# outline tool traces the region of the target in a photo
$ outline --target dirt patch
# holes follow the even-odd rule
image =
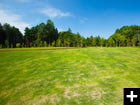
[[[102,91],[104,90],[98,89],[100,90],[94,90],[90,92],[92,98],[95,99],[101,99],[102,95],[107,94],[107,92]]]
[[[65,89],[64,96],[65,98],[70,99],[70,96],[68,95],[70,92],[70,88],[69,87]]]
[[[76,92],[74,92],[73,95],[73,97],[77,97],[81,95],[80,94]]]

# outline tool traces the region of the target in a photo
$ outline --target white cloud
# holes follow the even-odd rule
[[[3,23],[1,24],[7,23],[20,29],[20,30],[23,34],[24,32],[25,27],[29,27],[30,25],[29,24],[24,22],[24,21],[21,20],[21,16],[16,14],[13,14],[8,11],[7,11],[0,9],[0,23]]]
[[[80,22],[83,23],[85,23],[88,19],[85,17],[81,18],[80,17]]]
[[[71,14],[67,12],[62,12],[61,10],[54,8],[50,7],[48,8],[43,10],[40,12],[50,17],[51,18],[60,17],[64,17],[71,16]]]
[[[21,2],[28,3],[26,2],[31,2],[31,0],[16,0],[16,1]]]

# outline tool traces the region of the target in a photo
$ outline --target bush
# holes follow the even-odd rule
[[[11,48],[13,48],[13,44],[11,44]]]
[[[0,48],[2,48],[2,44],[0,44]]]
[[[30,46],[31,48],[33,45],[31,41]]]
[[[52,42],[52,47],[55,47],[55,41]]]
[[[33,44],[34,47],[36,47],[36,44]]]
[[[139,48],[140,47],[140,43],[138,43]]]
[[[20,48],[20,43],[16,43],[16,48]]]
[[[45,41],[44,43],[44,47],[47,47],[47,42]]]
[[[9,48],[9,44],[8,40],[5,40],[6,49],[7,48]]]
[[[25,47],[23,42],[21,46],[23,49]]]

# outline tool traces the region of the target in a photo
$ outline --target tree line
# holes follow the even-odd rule
[[[26,27],[24,35],[21,33],[19,29],[6,23],[6,24],[0,25],[0,48],[7,48],[26,47],[81,47],[94,46],[109,47],[113,47],[132,46],[140,46],[140,26],[134,25],[128,26],[124,26],[121,28],[116,30],[114,34],[112,35],[107,39],[104,38],[99,36],[93,37],[92,35],[89,37],[84,37],[82,36],[78,33],[73,33],[70,28],[67,31],[59,32],[58,31],[54,24],[51,20],[47,20],[47,23],[42,23],[31,28]]]

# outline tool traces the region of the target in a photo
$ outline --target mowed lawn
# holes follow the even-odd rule
[[[80,105],[123,105],[123,88],[136,88],[140,87],[140,48],[80,48],[76,49],[68,49],[48,50],[26,51],[0,52],[0,105],[75,105],[79,104]]]

